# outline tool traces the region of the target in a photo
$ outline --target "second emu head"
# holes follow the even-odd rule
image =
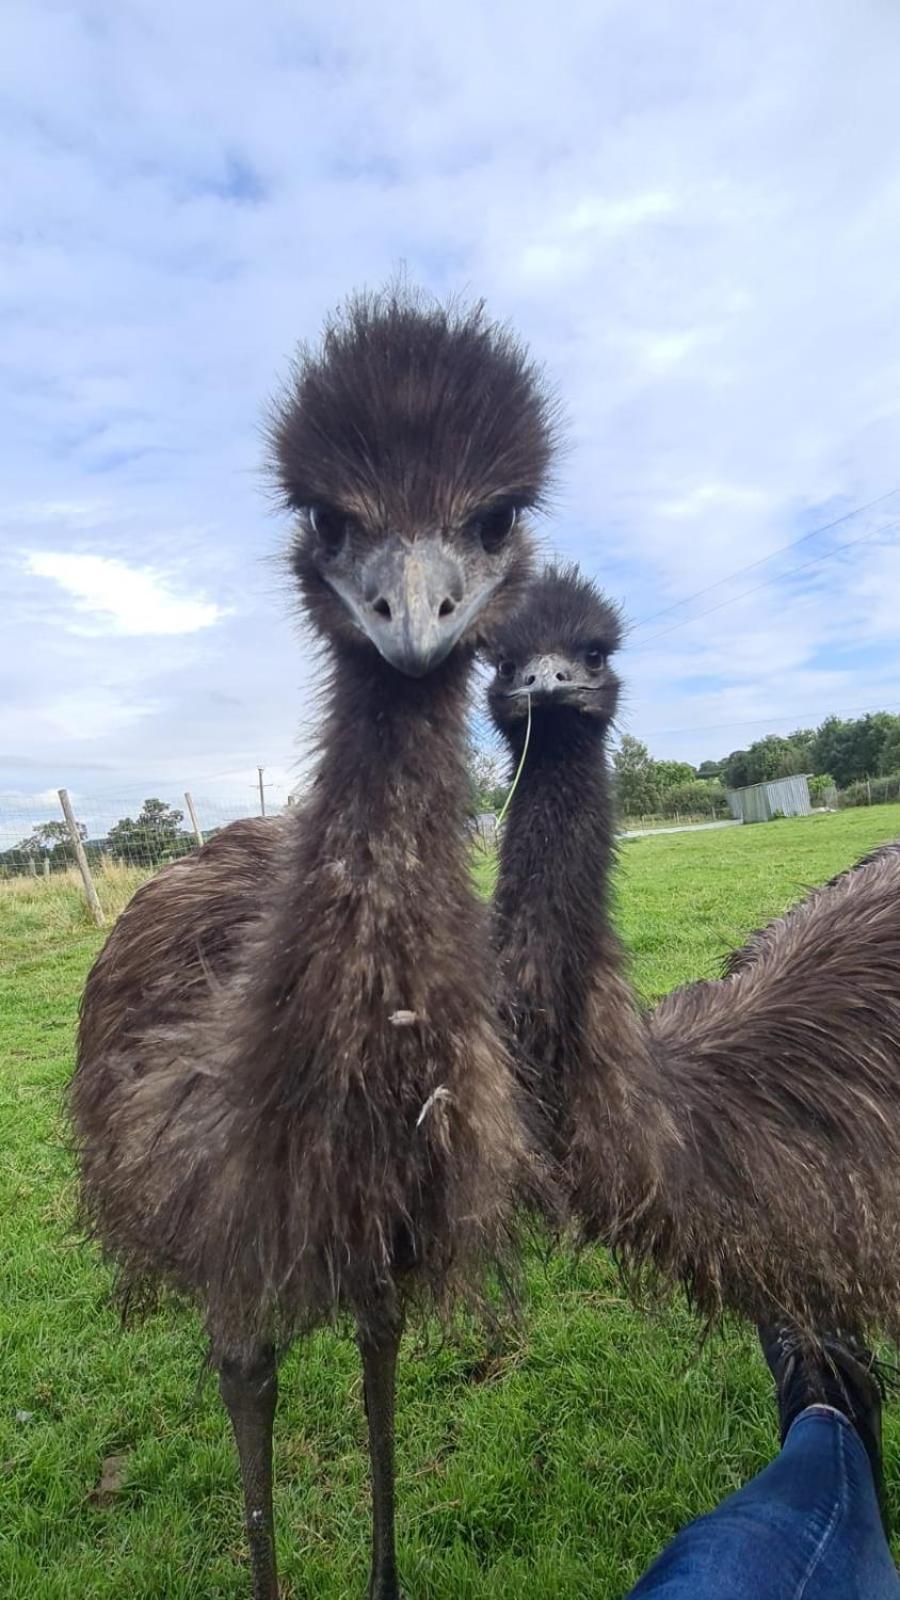
[[[291,559],[311,621],[328,640],[371,650],[403,674],[420,678],[438,666],[459,642],[474,647],[482,625],[501,616],[530,567],[530,541],[520,519],[541,502],[548,480],[554,443],[555,407],[533,363],[508,331],[488,320],[481,308],[446,308],[398,290],[354,299],[328,322],[320,347],[302,350],[270,426],[275,472],[283,502],[298,518]]]
[[[550,722],[557,731],[569,728],[574,734],[588,726],[605,733],[617,710],[620,682],[609,661],[622,642],[622,622],[619,609],[573,565],[565,567],[550,566],[527,586],[521,607],[490,631],[489,659],[495,670],[487,695],[492,722],[514,748],[524,739],[529,703],[536,734]]]

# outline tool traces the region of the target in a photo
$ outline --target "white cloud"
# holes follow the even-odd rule
[[[140,0],[124,8],[13,0],[0,61],[11,316],[4,320],[0,473],[5,503],[0,540],[47,566],[5,565],[0,702],[19,711],[9,782],[29,793],[61,778],[84,789],[166,773],[175,785],[265,762],[292,771],[296,721],[311,721],[315,667],[294,638],[278,572],[260,561],[277,541],[259,484],[259,416],[297,337],[314,337],[325,311],[354,285],[380,283],[401,262],[431,289],[478,295],[515,323],[561,388],[573,435],[551,540],[601,578],[640,619],[791,543],[812,527],[895,486],[900,449],[899,123],[895,112],[900,9],[764,1],[741,12],[699,0],[689,23],[666,1],[573,0],[550,28],[543,0],[462,0],[453,10],[341,0],[324,9]],[[667,619],[687,625],[625,658],[635,732],[882,701],[892,690],[900,629],[897,571],[890,552],[871,545],[686,624],[702,602]],[[59,729],[60,683],[95,733],[73,745]],[[702,754],[741,741],[738,727],[702,740]],[[800,560],[853,534],[860,522],[797,553]],[[140,714],[117,724],[105,687]],[[695,755],[699,735],[684,734],[675,753]],[[746,579],[708,598],[739,596]]]
[[[57,694],[44,698],[38,706],[25,708],[6,706],[0,712],[0,734],[4,748],[15,749],[23,739],[43,739],[49,752],[67,743],[75,745],[106,743],[159,708],[153,701],[136,699],[105,686],[79,688],[77,692]]]
[[[77,615],[91,618],[93,628],[130,636],[186,634],[209,627],[227,614],[214,603],[194,596],[178,594],[164,576],[152,569],[130,567],[120,560],[92,554],[49,551],[32,551],[24,554],[25,569],[33,575],[53,580],[72,597]]]
[[[757,512],[771,509],[771,498],[757,487],[734,484],[702,483],[685,493],[677,499],[660,503],[657,509],[660,514],[677,519],[690,519],[714,509],[719,513],[729,514],[735,511],[750,510]]]

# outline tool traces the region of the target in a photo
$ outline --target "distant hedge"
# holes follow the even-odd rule
[[[662,815],[672,817],[681,814],[708,814],[712,817],[723,818],[730,816],[730,812],[725,792],[718,782],[700,779],[694,779],[674,784],[660,792],[658,798],[658,808]]]
[[[841,807],[852,807],[900,801],[900,771],[888,775],[859,781],[839,792],[838,802]]]

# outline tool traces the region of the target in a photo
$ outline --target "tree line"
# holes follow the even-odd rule
[[[900,717],[885,711],[848,719],[830,715],[817,728],[799,728],[786,735],[770,734],[717,760],[705,760],[695,767],[688,763],[654,760],[643,743],[626,734],[613,758],[619,809],[627,815],[711,810],[727,816],[725,791],[798,774],[809,774],[812,802],[821,801],[830,790],[837,789],[840,803],[850,805],[900,797]]]
[[[814,803],[822,803],[832,790],[839,790],[839,803],[849,805],[900,798],[900,716],[878,711],[858,718],[827,717],[817,728],[799,728],[784,736],[771,734],[716,760],[705,760],[694,766],[690,762],[654,759],[646,745],[632,735],[624,734],[612,758],[618,811],[624,816],[707,814],[714,818],[730,815],[725,791],[796,774],[811,774],[810,791]],[[470,757],[471,812],[499,811],[508,786],[492,753],[474,748]]]
[[[798,729],[784,736],[770,735],[715,762],[703,762],[698,769],[698,776],[719,778],[728,787],[738,787],[804,772],[829,776],[840,790],[862,781],[900,774],[900,717],[884,711],[844,720],[836,716],[827,717],[816,729]]]
[[[128,816],[119,820],[101,837],[89,838],[86,825],[79,823],[78,828],[88,861],[97,862],[102,858],[155,867],[188,853],[196,844],[193,833],[182,830],[184,813],[157,798],[145,799],[137,818]],[[7,876],[39,870],[60,870],[75,863],[75,855],[65,821],[52,820],[36,826],[28,836],[0,854],[0,875]]]

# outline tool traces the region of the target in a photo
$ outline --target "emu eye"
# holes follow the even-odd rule
[[[585,654],[585,663],[590,671],[597,671],[604,667],[607,663],[608,657],[607,652],[598,646],[588,649]]]
[[[516,506],[508,503],[501,504],[478,512],[470,521],[469,528],[480,540],[484,549],[490,553],[498,551],[518,521],[519,511]]]
[[[352,525],[352,520],[335,507],[320,503],[310,506],[307,511],[307,520],[310,528],[318,540],[324,554],[334,556],[338,554]]]
[[[507,682],[513,678],[515,671],[515,664],[512,660],[504,659],[497,664],[497,676]]]

